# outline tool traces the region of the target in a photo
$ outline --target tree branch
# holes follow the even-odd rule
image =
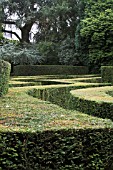
[[[11,33],[9,34],[14,34],[19,40],[21,43],[21,39],[17,33],[9,30],[6,30],[2,28],[2,32]]]
[[[1,23],[6,24],[16,24],[16,22],[15,21],[7,20],[3,20],[5,21],[0,21]]]

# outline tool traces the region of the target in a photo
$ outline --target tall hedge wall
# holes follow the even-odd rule
[[[101,72],[102,82],[105,82],[108,83],[106,82],[111,83],[113,84],[113,66],[102,66],[101,68]]]
[[[9,63],[5,61],[1,60],[0,61],[0,96],[2,96],[7,93],[8,89],[8,83],[10,72],[10,70],[11,68]]]
[[[88,72],[88,68],[84,66],[72,66],[56,65],[19,65],[14,67],[14,72],[13,74],[17,76],[27,76],[42,75],[53,75],[62,74],[67,75],[65,74],[72,75],[77,74],[75,75],[82,74],[87,74]]]

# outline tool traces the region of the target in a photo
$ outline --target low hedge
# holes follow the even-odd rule
[[[101,68],[101,72],[102,82],[111,83],[113,84],[113,66],[102,66]]]
[[[50,131],[38,132],[34,133],[30,133],[5,132],[0,133],[0,147],[1,145],[0,154],[0,170],[43,170],[81,170],[112,170],[113,166],[113,129],[89,129],[83,130],[67,129],[69,130]]]
[[[5,61],[1,60],[0,61],[0,96],[2,96],[8,92],[8,83],[9,79],[10,71],[11,68],[9,63]]]
[[[88,87],[92,87],[95,86],[96,88],[96,83],[95,85],[93,84],[86,85],[80,84],[82,85],[78,84],[80,85],[68,85],[61,87],[51,87],[35,88],[28,91],[28,95],[29,94],[35,97],[39,98],[43,100],[49,101],[62,107],[66,109],[70,109],[74,110],[74,109],[79,111],[84,112],[91,115],[97,116],[103,118],[111,118],[109,119],[113,120],[113,104],[111,100],[111,103],[99,102],[94,101],[90,101],[90,96],[86,101],[83,97],[79,96],[79,94],[78,92],[76,96],[76,93],[77,89],[86,88],[86,94],[88,93],[87,90]],[[75,94],[74,92],[73,94],[69,91],[74,90]],[[102,86],[102,84],[97,84],[97,86]]]
[[[74,106],[76,109],[77,110],[94,116],[98,116],[98,117],[111,119],[113,122],[113,97],[109,96],[107,93],[107,91],[109,91],[113,89],[113,86],[109,87],[96,88],[82,89],[84,90],[71,91],[71,92],[73,96],[73,100],[74,102],[72,103],[75,103]]]
[[[88,68],[84,66],[73,66],[57,65],[19,65],[14,67],[14,71],[13,75],[16,76],[28,76],[43,75],[59,75],[63,74],[66,75],[72,75],[77,74],[75,75],[82,74],[87,74],[88,72]]]

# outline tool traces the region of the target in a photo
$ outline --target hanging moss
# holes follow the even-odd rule
[[[0,96],[2,96],[8,92],[8,83],[10,72],[10,70],[11,68],[9,63],[5,61],[1,60],[0,61]]]

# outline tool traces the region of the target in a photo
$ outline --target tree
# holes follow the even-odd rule
[[[88,0],[85,10],[85,16],[83,20],[81,22],[81,35],[83,39],[84,37],[84,45],[85,45],[87,50],[87,54],[85,54],[89,56],[89,64],[98,65],[99,67],[102,65],[106,65],[113,64],[113,22],[113,1],[111,0]]]
[[[16,32],[5,30],[5,26],[2,30],[3,32],[7,32],[13,34],[18,38],[20,42],[25,42],[29,43],[29,34],[32,27],[34,23],[37,23],[38,25],[38,19],[40,16],[40,9],[43,4],[44,4],[44,0],[11,0],[3,0],[1,4],[3,13],[1,20],[2,24],[7,24],[12,25],[12,24],[16,26],[17,28],[21,30],[21,37],[19,37],[19,36]]]
[[[50,47],[49,49],[51,49],[53,48],[53,44],[56,44],[55,53],[54,51],[55,57],[53,54],[52,60],[56,60],[56,56],[58,57],[57,61],[58,63],[58,58],[61,64],[71,64],[73,65],[78,64],[76,65],[80,64],[80,61],[75,53],[76,52],[75,50],[74,39],[76,35],[75,36],[75,31],[78,25],[78,19],[79,21],[82,17],[84,10],[84,5],[83,0],[52,0],[43,7],[42,6],[41,12],[42,14],[39,21],[39,27],[36,37],[37,42],[41,42],[44,46],[45,47],[45,44]],[[44,56],[45,54],[48,59],[48,57],[45,50],[44,52]],[[47,53],[48,52],[48,48],[44,48],[47,49]]]
[[[0,59],[7,61],[11,63],[12,68],[12,70],[14,65],[30,65],[39,64],[43,63],[44,59],[37,49],[37,46],[33,44],[34,45],[30,44],[23,44],[23,48],[22,49],[21,45],[13,42],[11,43],[7,43],[1,46],[0,47]]]
[[[2,23],[0,21],[0,39],[1,39],[3,35],[2,34]],[[2,8],[0,6],[0,19],[2,15]],[[0,5],[1,5],[1,4],[0,3]]]
[[[41,11],[41,16],[39,19],[39,23],[37,35],[36,34],[37,41],[52,41],[56,42],[64,40],[66,37],[67,39],[67,35],[71,37],[72,38],[74,38],[75,34],[75,30],[77,25],[78,10],[79,1],[77,0],[51,0],[46,2],[49,2],[47,3],[41,8],[40,13]]]

